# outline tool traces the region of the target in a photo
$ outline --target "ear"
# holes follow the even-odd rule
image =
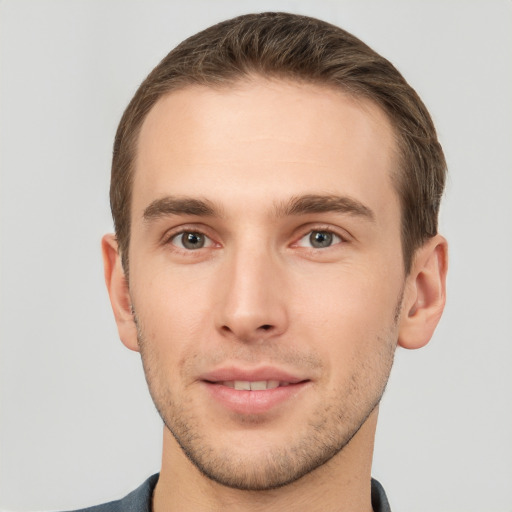
[[[120,338],[124,345],[128,348],[135,351],[139,350],[137,339],[137,330],[132,311],[132,305],[127,282],[119,254],[117,241],[114,234],[107,234],[102,239],[102,249],[105,280]]]
[[[446,278],[448,259],[448,250],[447,241],[440,235],[436,235],[416,251],[410,274],[407,278],[399,330],[398,344],[404,348],[413,349],[421,348],[429,342],[440,319],[446,302]]]

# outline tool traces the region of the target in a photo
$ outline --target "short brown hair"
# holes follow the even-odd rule
[[[169,92],[189,85],[222,86],[255,74],[267,77],[292,79],[338,87],[351,94],[369,99],[378,105],[386,112],[394,126],[400,158],[399,167],[394,177],[402,212],[402,246],[405,271],[409,272],[415,250],[437,233],[437,221],[440,201],[445,183],[446,163],[432,120],[423,102],[394,66],[354,36],[338,27],[314,18],[286,13],[261,13],[240,16],[217,24],[187,39],[170,52],[148,76],[140,86],[123,114],[115,137],[111,178],[110,199],[116,234],[124,269],[128,273],[128,253],[130,237],[130,214],[135,155],[140,128],[147,114],[160,98]]]

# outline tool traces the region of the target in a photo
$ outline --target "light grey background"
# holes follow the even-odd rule
[[[147,72],[181,39],[213,23],[246,11],[285,10],[317,16],[349,29],[394,62],[424,99],[435,120],[448,159],[450,175],[440,227],[451,243],[448,304],[441,324],[429,347],[416,352],[400,351],[382,407],[373,473],[385,485],[394,511],[504,512],[512,510],[510,495],[512,476],[511,408],[512,318],[512,1],[505,1],[218,1],[140,1],[0,0],[0,188],[1,241],[0,392],[0,509],[18,511],[74,508],[120,497],[159,469],[161,426],[146,389],[138,355],[125,349],[119,342],[103,282],[99,240],[103,233],[112,229],[107,201],[111,145],[121,112]]]

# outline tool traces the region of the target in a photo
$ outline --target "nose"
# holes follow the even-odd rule
[[[226,260],[220,276],[219,297],[219,305],[217,325],[222,335],[244,342],[254,342],[266,340],[277,337],[286,331],[288,324],[286,290],[283,265],[271,250],[260,247],[256,248],[251,244],[245,249],[234,250]]]

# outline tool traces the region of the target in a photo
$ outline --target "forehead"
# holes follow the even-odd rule
[[[202,195],[219,202],[235,202],[237,198],[246,204],[285,200],[291,195],[310,193],[340,193],[355,197],[366,196],[370,201],[396,200],[392,177],[397,159],[394,132],[387,115],[371,101],[354,97],[332,87],[284,80],[270,80],[254,77],[231,86],[216,87],[190,86],[172,92],[160,99],[149,113],[141,128],[136,159],[133,196],[133,214],[159,196],[172,195]]]

